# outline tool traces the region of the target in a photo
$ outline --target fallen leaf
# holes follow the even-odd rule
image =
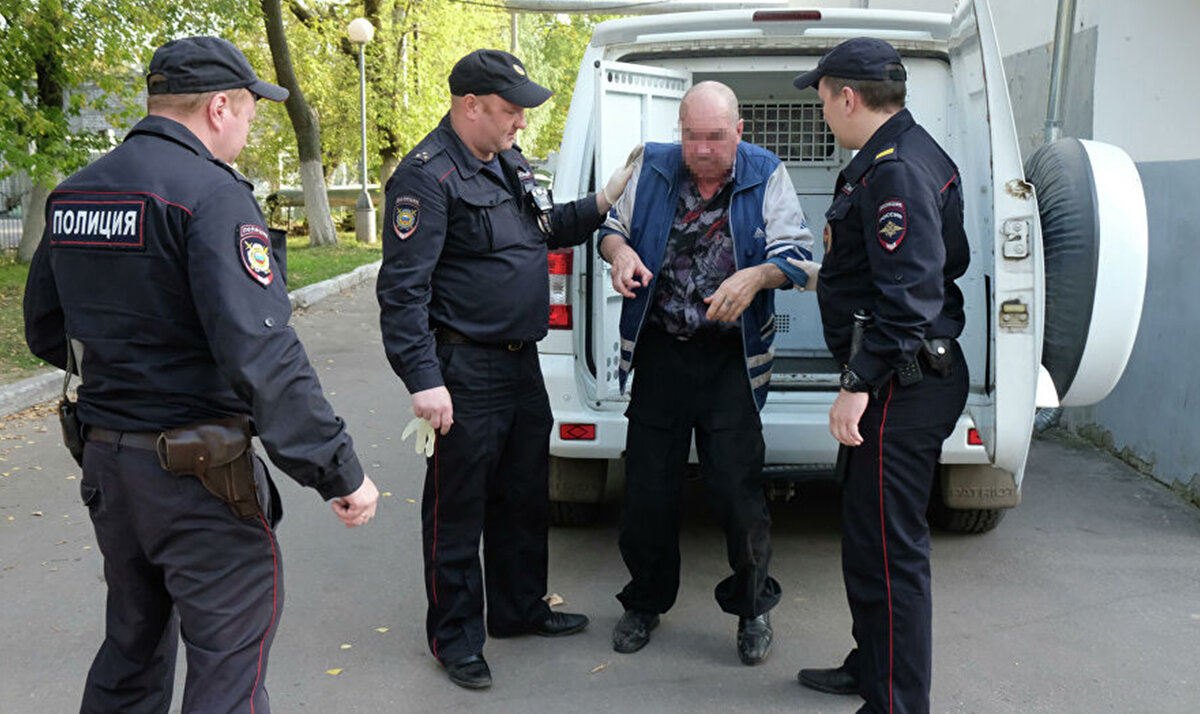
[[[83,550],[89,550],[93,547],[89,545],[85,545],[84,547],[83,545]]]
[[[343,670],[340,668],[336,668],[332,669],[326,670],[326,674],[333,676],[337,676],[341,674]]]
[[[15,517],[13,516],[8,516],[8,520],[10,521],[14,521],[15,519]]]
[[[31,515],[34,516],[40,517],[44,515],[42,511],[38,510],[39,511],[33,511]]]
[[[563,605],[564,601],[562,597],[556,593],[552,593],[544,597],[544,598],[550,607],[554,607],[559,605]]]
[[[68,474],[66,477],[67,480],[76,480],[76,475],[72,474]]]
[[[388,491],[384,491],[386,492],[380,493],[381,497],[387,498],[392,496],[392,493]]]
[[[348,643],[344,643],[340,645],[340,649],[345,650],[352,648],[352,644]]]
[[[389,628],[385,627],[378,627],[380,628],[376,628],[376,631],[380,633],[384,633],[388,632]]]
[[[589,674],[594,674],[606,669],[609,663],[605,662],[590,670]]]
[[[404,499],[409,503],[414,504],[416,503],[415,499],[409,498]]]

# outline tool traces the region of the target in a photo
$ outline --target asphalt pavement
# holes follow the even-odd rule
[[[694,483],[685,490],[682,548],[684,571],[679,600],[643,651],[626,656],[612,652],[608,637],[622,609],[613,596],[627,578],[617,550],[616,511],[594,526],[551,530],[550,590],[564,599],[563,610],[588,612],[593,623],[582,635],[557,639],[529,637],[489,641],[485,650],[496,682],[489,691],[467,691],[451,685],[425,648],[419,505],[424,463],[398,434],[411,417],[408,395],[388,367],[381,348],[372,281],[296,314],[293,321],[335,407],[350,425],[361,459],[383,492],[377,519],[364,528],[345,530],[318,496],[274,471],[286,506],[280,533],[287,597],[266,680],[274,712],[488,712],[503,713],[636,712],[855,712],[861,700],[820,694],[797,686],[797,668],[838,664],[852,641],[839,565],[838,492],[824,485],[807,486],[790,503],[774,503],[774,572],[785,594],[774,612],[775,647],[767,663],[753,668],[739,664],[734,645],[735,619],[718,611],[711,589],[726,572],[723,538]],[[1200,510],[1107,455],[1060,435],[1034,442],[1021,504],[989,535],[934,534],[934,713],[1196,712],[1200,696]],[[79,471],[63,448],[52,410],[43,406],[9,418],[0,429],[0,713],[45,714],[76,711],[86,671],[103,635],[103,565],[79,492]]]

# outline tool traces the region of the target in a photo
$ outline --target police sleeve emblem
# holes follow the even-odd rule
[[[237,231],[239,252],[243,265],[250,276],[265,288],[270,285],[274,277],[270,260],[270,243],[268,233],[266,229],[256,224],[239,224]]]
[[[906,205],[902,200],[892,199],[879,204],[877,222],[878,238],[884,249],[890,253],[898,249],[906,234],[907,224]]]
[[[405,240],[413,234],[419,223],[419,199],[409,196],[398,196],[395,201],[393,213],[393,228],[398,238]]]

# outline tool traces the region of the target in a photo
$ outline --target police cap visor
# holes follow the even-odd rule
[[[834,48],[821,57],[815,69],[799,75],[793,81],[797,89],[816,87],[821,77],[826,76],[856,80],[888,80],[905,81],[907,77],[898,52],[888,42],[874,38],[861,37],[847,40]]]
[[[171,41],[157,49],[149,65],[147,77],[147,90],[149,94],[193,94],[232,89],[245,88],[258,97],[279,102],[286,100],[290,92],[286,89],[259,79],[243,53],[231,43],[219,37],[190,37]]]
[[[506,52],[495,50],[477,50],[460,59],[451,71],[448,81],[451,94],[456,96],[496,94],[515,105],[527,108],[539,106],[553,95],[552,91],[530,80],[523,65],[518,58]]]

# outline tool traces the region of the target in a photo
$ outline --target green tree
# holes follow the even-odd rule
[[[88,107],[106,109],[113,126],[125,126],[139,112],[133,101],[141,84],[138,80],[154,47],[174,36],[222,31],[247,18],[246,4],[231,0],[0,0],[0,77],[5,89],[0,94],[0,177],[23,171],[34,187],[24,206],[24,231],[17,257],[25,263],[31,258],[43,229],[45,198],[60,178],[84,165],[94,152],[111,146],[107,132],[88,133],[72,130],[72,121]]]

